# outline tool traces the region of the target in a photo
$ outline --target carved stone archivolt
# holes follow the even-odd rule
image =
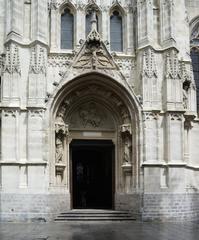
[[[114,92],[100,85],[96,84],[93,83],[93,84],[82,86],[78,88],[73,91],[67,96],[66,97],[61,104],[58,110],[56,118],[56,122],[60,122],[58,123],[64,122],[63,118],[65,117],[70,110],[73,105],[77,103],[81,99],[93,96],[93,98],[103,99],[105,101],[110,104],[112,109],[113,109],[120,114],[121,120],[124,124],[128,124],[130,121],[130,115],[128,109],[123,101],[120,96],[119,96]],[[80,106],[78,110],[80,118],[84,126],[92,125],[93,127],[97,127],[102,126],[104,121],[106,117],[106,113],[101,114],[102,110],[99,105],[92,101],[87,104]],[[91,120],[91,115],[92,117],[93,120]]]

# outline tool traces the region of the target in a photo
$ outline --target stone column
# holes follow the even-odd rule
[[[6,25],[6,34],[8,39],[13,39],[17,41],[21,39],[23,32],[23,8],[24,0],[9,0],[7,1],[6,2],[6,14],[7,18]]]
[[[85,40],[86,38],[85,19],[85,14],[86,16],[85,10],[81,4],[80,4],[77,9],[76,14],[76,22],[75,20],[76,25],[74,27],[75,37],[74,41],[75,45],[79,46],[80,44],[80,40]]]
[[[138,0],[137,2],[138,20],[138,43],[139,47],[151,43],[151,42],[153,38],[153,5],[151,0]]]
[[[160,3],[160,19],[161,37],[161,42],[162,46],[167,47],[171,46],[170,47],[175,45],[175,24],[174,7],[174,1],[172,0],[161,0]]]
[[[159,153],[158,148],[159,150],[159,138],[158,119],[158,114],[154,112],[144,112],[145,125],[144,138],[145,142],[144,144],[145,148],[144,153],[145,151],[145,155],[144,162],[149,163],[157,163],[159,158]]]
[[[5,24],[4,19],[6,19],[6,14],[4,10],[5,8],[6,10],[6,1],[2,0],[0,0],[0,4],[1,8],[0,13],[0,20],[1,18],[0,23],[0,53],[2,53],[4,49],[4,44],[5,32],[6,28],[5,30]]]
[[[182,113],[180,113],[168,112],[166,116],[167,120],[167,124],[166,131],[167,132],[166,136],[167,156],[167,162],[170,164],[183,164],[184,158],[184,150],[183,146],[184,142],[184,126],[183,117]]]
[[[36,40],[40,41],[46,44],[47,44],[48,36],[48,28],[49,30],[48,21],[48,1],[46,0],[33,0],[31,6],[31,10],[32,14],[31,17],[32,31],[32,35],[33,41]]]
[[[15,162],[15,163],[19,161],[19,156],[18,152],[19,148],[18,143],[19,145],[19,133],[18,131],[19,127],[18,122],[19,124],[19,119],[18,121],[19,116],[18,111],[14,110],[6,109],[8,110],[2,110],[2,123],[1,127],[2,127],[1,137],[2,143],[1,141],[2,157],[2,161],[7,162]]]
[[[52,1],[49,6],[50,10],[50,27],[51,25],[50,32],[50,44],[51,50],[52,52],[56,52],[60,47],[60,30],[61,32],[60,25],[61,24],[60,22],[61,14],[59,12],[59,4],[55,3],[57,2]]]
[[[127,34],[127,44],[126,48],[127,50],[127,54],[132,54],[134,51],[134,36],[133,32],[135,24],[134,22],[133,15],[134,14],[133,11],[134,11],[133,7],[129,6],[127,9],[127,25],[126,23],[127,29],[126,28]]]

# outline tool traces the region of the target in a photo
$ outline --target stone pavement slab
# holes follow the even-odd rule
[[[121,222],[113,223],[109,222],[99,223],[90,223],[0,223],[0,240],[199,240],[199,223],[170,223],[128,222]]]

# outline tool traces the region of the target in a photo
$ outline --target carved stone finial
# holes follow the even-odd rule
[[[97,21],[96,12],[94,8],[92,12],[91,23],[91,31],[96,30],[97,30]]]

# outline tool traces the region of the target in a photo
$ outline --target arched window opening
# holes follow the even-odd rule
[[[192,48],[191,51],[191,56],[193,69],[194,79],[196,84],[197,92],[197,104],[199,107],[199,48]]]
[[[122,17],[118,10],[114,10],[110,18],[110,41],[111,51],[122,52],[123,50],[123,26]]]
[[[90,12],[86,14],[86,36],[88,36],[88,34],[89,34],[91,30],[91,25],[92,13],[90,10]],[[97,25],[97,31],[99,31],[99,27],[98,24],[99,26],[98,21],[98,16],[96,13]]]
[[[61,15],[61,49],[71,49],[73,48],[74,36],[74,17],[70,10],[71,9],[66,8],[62,14]]]

